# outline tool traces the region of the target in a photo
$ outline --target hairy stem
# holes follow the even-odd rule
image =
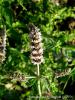
[[[40,98],[41,96],[41,91],[40,82],[40,78],[39,80],[40,75],[39,64],[37,64],[37,69],[38,81],[38,91]]]

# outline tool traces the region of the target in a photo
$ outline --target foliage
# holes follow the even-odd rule
[[[67,5],[69,4],[61,5],[61,3],[58,7],[57,5],[52,3],[51,0],[42,0],[35,2],[33,1],[35,0],[0,0],[0,28],[2,24],[6,25],[7,42],[6,49],[6,60],[0,66],[0,97],[2,100],[6,100],[7,99],[9,94],[10,96],[8,100],[13,100],[16,96],[16,100],[21,100],[26,98],[30,96],[36,96],[38,95],[37,82],[37,78],[29,79],[25,79],[26,76],[32,76],[37,77],[36,72],[38,71],[37,70],[36,66],[33,65],[30,60],[30,42],[28,26],[29,23],[32,23],[37,26],[40,30],[41,31],[43,40],[42,39],[43,44],[44,54],[44,58],[45,62],[44,63],[40,65],[41,83],[42,96],[60,95],[64,93],[64,89],[66,86],[69,78],[72,77],[74,81],[75,73],[75,67],[74,69],[75,63],[75,55],[74,57],[75,51],[75,47],[74,49],[75,44],[74,35],[75,37],[74,31],[75,33],[74,27],[75,29],[75,18],[74,20],[75,14],[75,7],[73,6]],[[64,74],[64,70],[70,68],[70,73],[68,76],[60,77],[59,73],[59,78],[55,78],[56,72],[60,73],[63,72]],[[61,89],[58,87],[62,82],[64,85],[62,89]],[[9,86],[7,86],[5,85],[9,84]],[[69,20],[67,19],[68,17],[69,19]],[[12,86],[10,85],[11,83],[12,85]],[[59,82],[60,80],[60,84]]]

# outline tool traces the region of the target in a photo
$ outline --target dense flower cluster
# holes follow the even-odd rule
[[[37,27],[32,24],[30,24],[29,27],[30,32],[31,46],[31,59],[33,64],[41,64],[43,61],[43,52],[42,45],[41,40],[42,42],[41,33],[40,31],[39,33],[39,29]]]
[[[4,26],[4,28],[0,30],[0,62],[2,63],[5,59],[5,55],[6,43],[6,28]]]

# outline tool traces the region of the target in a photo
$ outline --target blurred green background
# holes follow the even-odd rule
[[[35,79],[27,79],[24,77],[29,76],[36,76],[37,68],[31,63],[30,58],[30,42],[28,26],[29,23],[32,23],[40,29],[42,36],[42,40],[43,44],[44,54],[43,54],[45,62],[44,63],[40,65],[41,83],[42,96],[56,96],[70,94],[71,93],[67,93],[67,85],[70,80],[69,86],[71,87],[73,85],[75,78],[75,67],[74,69],[75,63],[75,1],[73,0],[0,0],[0,28],[3,24],[6,25],[6,36],[7,34],[6,41],[6,57],[5,61],[1,64],[0,65],[0,100],[25,100],[29,97],[34,96],[38,96],[37,82],[37,78]],[[43,100],[45,99],[41,99],[39,100]],[[31,100],[31,97],[30,99],[27,100]],[[48,77],[43,77],[46,76]]]

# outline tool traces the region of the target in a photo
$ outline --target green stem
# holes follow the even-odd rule
[[[38,81],[38,91],[40,98],[41,96],[41,91],[40,82],[40,78],[39,80],[40,75],[39,64],[37,64],[37,69]]]

